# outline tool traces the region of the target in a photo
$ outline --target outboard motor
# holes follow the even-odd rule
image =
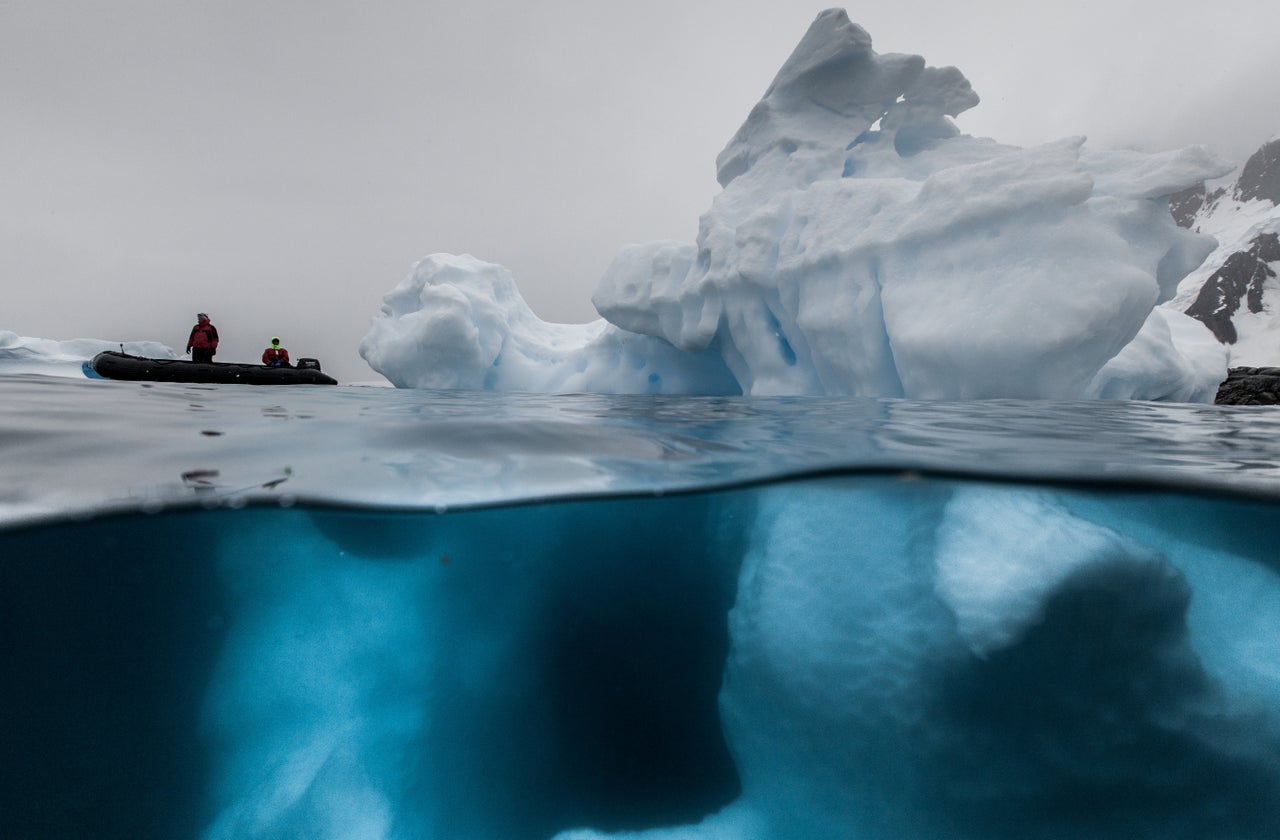
[[[301,357],[297,360],[296,367],[298,369],[305,369],[321,371],[321,366],[318,360],[314,358]]]

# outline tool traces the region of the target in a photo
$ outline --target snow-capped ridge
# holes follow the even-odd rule
[[[1264,312],[1263,301],[1266,280],[1276,278],[1276,273],[1268,264],[1280,261],[1280,238],[1275,232],[1259,235],[1250,242],[1248,249],[1230,254],[1222,265],[1207,280],[1186,313],[1204,322],[1223,344],[1235,344],[1238,338],[1237,331],[1231,319],[1243,303],[1254,314]]]
[[[1274,205],[1280,204],[1280,139],[1267,142],[1261,147],[1247,160],[1235,185],[1234,194],[1239,201],[1262,200],[1270,201]]]
[[[1174,195],[1169,203],[1175,219],[1185,228],[1213,236],[1218,246],[1180,283],[1176,297],[1165,306],[1201,320],[1227,351],[1229,367],[1264,367],[1280,365],[1280,285],[1277,281],[1280,255],[1280,136],[1262,145],[1248,159],[1234,181],[1207,191],[1202,183]]]

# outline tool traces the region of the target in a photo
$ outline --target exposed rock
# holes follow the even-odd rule
[[[1205,184],[1201,182],[1171,195],[1169,201],[1171,213],[1176,223],[1183,228],[1196,229],[1201,216],[1211,212],[1227,192],[1225,187],[1220,186],[1208,191]]]
[[[1192,228],[1198,213],[1205,203],[1206,199],[1206,186],[1203,181],[1170,196],[1169,202],[1171,214],[1178,225],[1188,229]]]
[[[1235,196],[1242,201],[1260,199],[1269,201],[1273,204],[1280,205],[1280,138],[1266,143],[1249,158],[1242,170],[1235,187]]]
[[[1237,331],[1232,319],[1243,301],[1254,314],[1262,311],[1263,283],[1277,274],[1267,265],[1280,259],[1280,234],[1270,233],[1257,236],[1250,244],[1249,250],[1232,253],[1217,271],[1206,280],[1195,300],[1184,312],[1204,323],[1223,344],[1234,344],[1237,339]]]
[[[1215,400],[1215,404],[1224,405],[1280,405],[1280,367],[1240,367],[1230,369],[1226,380],[1220,384]]]
[[[1218,203],[1227,193],[1226,187],[1220,186],[1208,192],[1206,196],[1203,208],[1205,212],[1210,212],[1216,207]]]

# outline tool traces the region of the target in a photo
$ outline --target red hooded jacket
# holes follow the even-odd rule
[[[194,326],[189,337],[187,349],[189,351],[193,348],[203,348],[217,349],[219,338],[216,328],[209,320],[202,320]]]
[[[288,351],[282,347],[269,347],[263,352],[262,359],[262,364],[270,366],[290,366],[290,361]]]

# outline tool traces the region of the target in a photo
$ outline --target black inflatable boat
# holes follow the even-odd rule
[[[86,375],[117,380],[223,384],[282,385],[299,384],[314,384],[337,385],[336,380],[321,371],[319,363],[315,359],[301,358],[295,367],[269,367],[261,365],[233,363],[206,363],[175,359],[151,359],[114,351],[105,351],[96,355],[84,365]]]

